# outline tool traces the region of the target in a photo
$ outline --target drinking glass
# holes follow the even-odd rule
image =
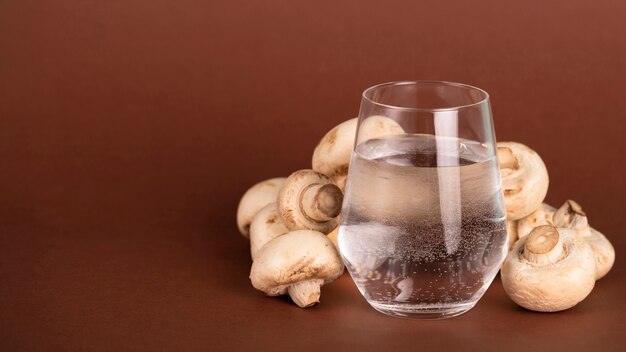
[[[369,88],[363,93],[354,148],[348,174],[340,222],[338,242],[344,262],[359,290],[371,306],[384,314],[422,319],[437,319],[455,316],[470,310],[485,292],[500,268],[508,248],[504,207],[494,133],[488,94],[481,89],[462,84],[439,81],[388,82]]]

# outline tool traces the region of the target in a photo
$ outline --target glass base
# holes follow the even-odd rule
[[[412,319],[434,320],[454,317],[462,314],[470,310],[477,302],[473,302],[453,305],[412,305],[393,303],[388,303],[368,302],[373,308],[382,313],[387,315]]]

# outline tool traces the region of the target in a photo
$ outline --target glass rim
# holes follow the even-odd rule
[[[416,80],[412,81],[392,81],[379,84],[370,87],[364,90],[362,94],[362,98],[372,104],[382,107],[392,109],[410,111],[434,112],[449,111],[455,111],[483,104],[489,100],[489,95],[485,90],[471,85],[449,81],[435,80]],[[445,108],[430,108],[408,107],[398,106],[381,103],[374,100],[366,95],[382,87],[390,86],[411,85],[417,85],[420,83],[430,83],[428,84],[436,83],[450,86],[454,86],[476,91],[480,93],[482,97],[479,101],[469,104],[456,106]]]

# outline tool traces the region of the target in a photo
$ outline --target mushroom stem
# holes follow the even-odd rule
[[[310,218],[319,222],[327,221],[336,217],[340,214],[343,198],[343,193],[335,184],[312,184],[303,192],[301,202],[304,213]]]
[[[563,243],[558,232],[555,227],[547,225],[539,226],[532,230],[524,246],[523,255],[525,259],[534,264],[543,265],[556,262],[560,258],[563,253]]]
[[[320,294],[320,288],[324,281],[325,280],[319,279],[312,279],[299,282],[293,284],[288,287],[288,292],[291,298],[299,307],[304,308],[312,306],[319,302]]]

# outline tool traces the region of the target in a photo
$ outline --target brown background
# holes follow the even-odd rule
[[[626,342],[624,293],[626,288],[624,197],[626,92],[626,3],[615,1],[238,1],[162,0],[60,1],[4,0],[0,2],[0,350],[346,350],[366,351],[463,349],[482,350],[620,350]],[[516,307],[503,292],[498,278],[474,310],[453,320],[426,322],[389,318],[370,309],[347,276],[324,289],[320,306],[302,311],[285,299],[267,299],[251,287],[247,277],[250,264],[247,242],[236,232],[235,213],[239,197],[252,183],[309,166],[313,146],[330,127],[357,114],[361,90],[376,83],[407,79],[443,79],[476,85],[490,92],[498,139],[522,141],[540,152],[549,168],[551,184],[547,201],[557,206],[568,196],[584,204],[593,225],[614,241],[618,259],[613,271],[599,282],[589,298],[573,309],[559,314],[537,314]]]

